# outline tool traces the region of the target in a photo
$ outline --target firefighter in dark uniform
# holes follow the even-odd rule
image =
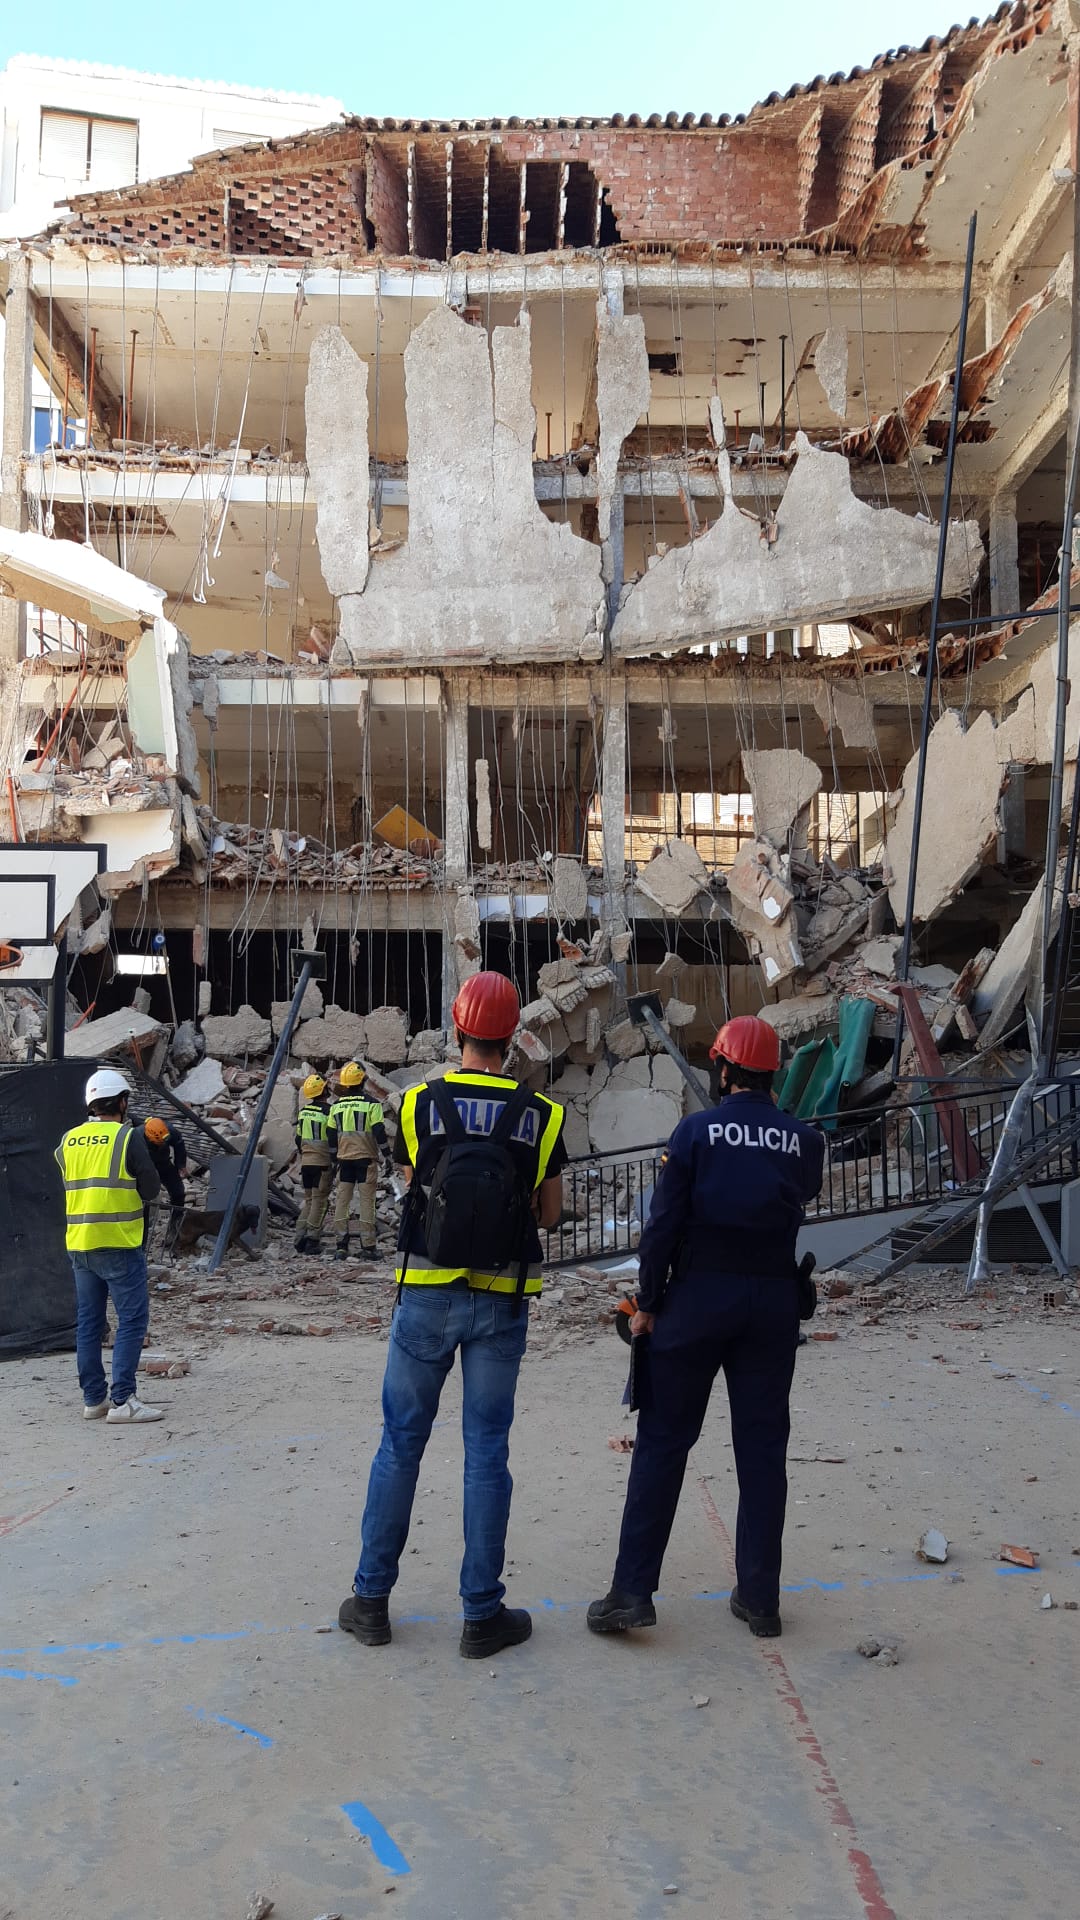
[[[630,1331],[649,1336],[645,1382],[612,1588],[588,1610],[587,1626],[598,1633],[655,1625],[654,1599],[690,1452],[699,1438],[716,1373],[725,1372],[739,1494],[732,1612],[760,1637],[780,1635],[779,1589],[785,1508],[789,1402],[799,1326],[795,1244],[806,1205],[820,1190],[825,1145],[820,1131],[775,1109],[770,1088],[780,1058],[774,1029],[754,1016],[738,1016],[721,1028],[710,1056],[718,1065],[719,1103],[680,1122],[668,1145],[640,1246],[638,1306]]]
[[[446,1377],[460,1351],[463,1397],[465,1550],[459,1578],[464,1620],[459,1652],[466,1658],[487,1658],[530,1637],[532,1620],[525,1609],[505,1607],[502,1576],[512,1488],[508,1455],[516,1382],[528,1332],[525,1299],[541,1292],[539,1227],[553,1226],[561,1214],[564,1110],[505,1076],[502,1065],[521,1012],[513,983],[495,972],[479,972],[463,984],[451,1010],[463,1064],[440,1080],[405,1091],[399,1114],[394,1156],[409,1185],[398,1252],[399,1299],[392,1323],[382,1397],[383,1433],[369,1476],[359,1563],[352,1591],[339,1610],[339,1625],[369,1647],[391,1641],[388,1601],[407,1540],[418,1473]],[[449,1215],[480,1221],[480,1244],[469,1233],[470,1262],[451,1259],[434,1237],[438,1222],[437,1189]],[[484,1183],[496,1181],[501,1169],[507,1185],[498,1203],[485,1205]],[[501,1222],[513,1214],[515,1247],[496,1248]]]
[[[170,1218],[165,1240],[165,1250],[173,1249],[186,1202],[184,1178],[187,1168],[187,1149],[181,1133],[162,1118],[153,1115],[145,1121],[143,1130],[152,1161],[170,1201]]]

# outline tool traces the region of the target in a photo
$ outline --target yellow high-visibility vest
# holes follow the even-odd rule
[[[328,1114],[324,1108],[311,1104],[300,1107],[298,1116],[297,1129],[301,1143],[305,1145],[321,1145],[326,1143],[328,1123]]]
[[[381,1103],[363,1097],[345,1096],[334,1102],[330,1110],[330,1124],[343,1134],[367,1132],[376,1125],[383,1123],[384,1117]]]
[[[64,1181],[67,1220],[65,1241],[69,1252],[84,1252],[108,1248],[139,1248],[143,1242],[143,1207],[134,1176],[128,1171],[128,1145],[133,1129],[129,1123],[91,1118],[66,1133],[55,1153]]]

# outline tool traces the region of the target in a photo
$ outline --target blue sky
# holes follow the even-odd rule
[[[591,6],[579,0],[536,0],[527,8],[510,0],[418,0],[374,7],[327,0],[310,7],[280,0],[224,5],[219,1],[107,0],[103,6],[56,0],[38,13],[9,4],[0,38],[0,64],[17,51],[342,98],[350,110],[373,115],[466,117],[633,112],[740,112],[771,91],[870,61],[876,53],[947,31],[957,0],[837,0],[816,8],[804,0],[676,0],[624,0]]]

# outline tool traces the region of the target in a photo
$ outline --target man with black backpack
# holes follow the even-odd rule
[[[563,1108],[502,1075],[503,1063],[521,1007],[513,983],[495,972],[480,972],[463,984],[452,1009],[462,1068],[404,1093],[394,1153],[409,1185],[399,1237],[398,1293],[383,1387],[383,1437],[371,1467],[354,1590],[339,1609],[339,1625],[367,1646],[385,1645],[392,1638],[388,1604],[406,1542],[419,1469],[445,1380],[460,1349],[463,1385],[465,1551],[459,1580],[464,1620],[459,1652],[466,1658],[485,1658],[530,1637],[530,1615],[503,1605],[502,1573],[512,1488],[507,1462],[517,1376],[527,1340],[526,1298],[541,1292],[539,1228],[556,1224],[562,1206]]]

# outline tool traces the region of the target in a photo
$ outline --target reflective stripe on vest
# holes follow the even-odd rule
[[[132,1132],[131,1124],[91,1119],[66,1133],[54,1155],[64,1177],[66,1215],[66,1246],[71,1253],[110,1248],[139,1248],[143,1242],[143,1204],[128,1166],[128,1145]]]
[[[330,1111],[330,1122],[342,1133],[351,1134],[369,1131],[374,1126],[383,1122],[383,1113],[380,1103],[357,1097],[346,1097],[335,1102]]]
[[[496,1274],[473,1270],[437,1268],[424,1253],[411,1251],[405,1273],[405,1285],[444,1285],[466,1276],[471,1288],[509,1294],[517,1293],[518,1267]],[[547,1113],[537,1150],[537,1167],[533,1191],[537,1190],[547,1176],[547,1169],[561,1130],[564,1108],[538,1093],[534,1098]],[[444,1076],[456,1094],[459,1084],[463,1094],[476,1099],[495,1089],[509,1096],[519,1085],[513,1079],[451,1071]],[[406,1090],[400,1107],[398,1124],[404,1138],[411,1163],[415,1169],[420,1142],[417,1129],[416,1105],[423,1086]],[[525,1291],[528,1296],[539,1294],[542,1288],[542,1268],[538,1261],[529,1265]],[[401,1268],[398,1264],[395,1277],[401,1282]]]
[[[298,1117],[298,1133],[303,1144],[325,1144],[328,1124],[328,1114],[321,1108],[309,1105],[301,1108]]]

